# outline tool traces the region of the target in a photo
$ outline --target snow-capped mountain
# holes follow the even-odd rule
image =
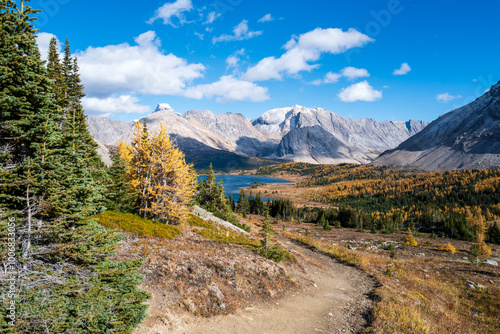
[[[295,129],[301,129],[311,127],[323,129],[351,151],[347,160],[342,162],[360,162],[365,163],[370,161],[384,151],[395,147],[400,143],[420,131],[428,124],[427,122],[411,120],[407,122],[394,122],[390,121],[378,122],[372,119],[364,118],[354,120],[341,116],[326,109],[320,108],[313,109],[295,105],[291,108],[272,109],[253,121],[255,128],[271,138],[277,139],[284,138],[287,134]],[[305,145],[313,145],[311,136],[308,141],[302,143]],[[279,154],[285,151],[281,150],[275,153],[277,157],[283,157]],[[315,155],[319,158],[322,154],[316,151]],[[310,146],[309,150],[314,153],[314,148]],[[331,152],[324,157],[331,158]],[[281,143],[282,148],[287,143]],[[328,140],[332,139],[327,135]]]
[[[385,165],[408,166],[426,170],[482,169],[500,166],[500,81],[485,94],[469,104],[443,115],[429,125],[422,131],[401,144],[396,149],[383,153],[374,163],[378,165]]]
[[[251,122],[242,115],[230,113],[219,115],[207,110],[203,111],[193,110],[180,115],[167,104],[160,104],[153,113],[138,121],[146,120],[149,133],[157,133],[161,122],[167,127],[169,133],[186,155],[216,150],[235,153],[247,156],[265,157],[315,163],[339,163],[343,162],[366,163],[370,161],[382,152],[396,146],[424,127],[427,123],[418,121],[400,122],[380,122],[370,119],[352,120],[321,108],[314,109],[298,106],[270,110]],[[134,127],[133,123],[114,121],[104,118],[95,118],[89,117],[87,121],[90,132],[98,142],[108,145],[116,145],[120,140],[130,144],[133,135]]]

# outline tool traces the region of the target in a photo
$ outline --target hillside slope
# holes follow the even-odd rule
[[[393,150],[385,152],[373,162],[377,165],[386,165],[410,167],[426,170],[486,169],[500,166],[500,81],[483,95],[471,103],[448,113],[440,117],[429,125],[422,131],[404,142]]]

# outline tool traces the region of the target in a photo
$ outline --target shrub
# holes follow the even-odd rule
[[[403,243],[406,245],[415,246],[419,245],[418,244],[416,240],[413,236],[413,233],[411,229],[409,227],[408,229],[407,234],[408,235],[403,238]]]
[[[487,246],[483,246],[480,253],[481,253],[482,256],[490,256],[492,251],[491,252],[491,248]]]
[[[269,248],[266,250],[265,248],[261,248],[259,249],[259,253],[263,256],[273,261],[278,263],[284,260],[284,259],[288,257],[287,255],[288,253],[287,251],[280,249],[276,244],[276,246]]]
[[[448,253],[454,254],[456,250],[454,246],[449,243],[447,244],[443,244],[440,248],[441,251],[450,252]]]
[[[123,231],[136,233],[141,236],[148,236],[168,239],[172,239],[178,235],[182,235],[182,231],[178,227],[161,223],[155,222],[149,219],[141,217],[135,214],[130,214],[118,213],[111,211],[107,211],[98,215],[94,216],[99,219],[99,223],[105,227],[115,229],[123,230]]]

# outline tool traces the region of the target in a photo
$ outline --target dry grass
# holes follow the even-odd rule
[[[498,268],[482,266],[477,267],[470,264],[430,258],[387,259],[383,254],[371,254],[332,245],[315,237],[288,232],[284,232],[285,235],[306,245],[311,246],[348,264],[353,265],[374,276],[381,285],[373,292],[377,302],[373,312],[372,326],[365,331],[368,333],[500,333],[500,305],[499,272]],[[484,289],[470,289],[464,284],[468,279],[486,286]]]

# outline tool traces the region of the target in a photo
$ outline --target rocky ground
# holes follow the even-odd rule
[[[183,226],[183,235],[171,240],[148,238],[139,238],[129,235],[121,247],[118,255],[118,259],[135,258],[145,258],[141,271],[146,276],[141,287],[152,294],[149,304],[148,317],[135,333],[305,333],[319,332],[330,333],[360,333],[367,326],[372,305],[370,294],[374,289],[376,283],[371,277],[356,268],[342,264],[330,257],[321,254],[282,236],[278,236],[279,242],[295,257],[296,261],[288,260],[277,264],[260,256],[253,250],[240,246],[221,243],[202,238],[191,226]],[[253,235],[259,230],[254,226]]]

